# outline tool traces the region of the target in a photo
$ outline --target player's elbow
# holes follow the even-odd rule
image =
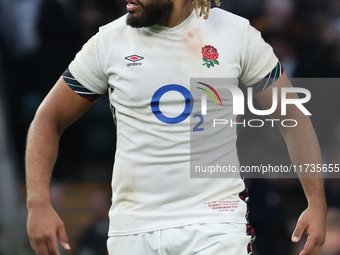
[[[66,128],[67,127],[63,122],[58,113],[41,104],[38,109],[32,121],[30,126],[29,131],[38,131],[39,133],[46,132],[57,135],[60,137],[63,132]]]

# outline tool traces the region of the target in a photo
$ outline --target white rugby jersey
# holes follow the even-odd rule
[[[100,29],[83,47],[69,67],[70,72],[79,83],[94,93],[101,94],[110,89],[109,97],[117,127],[117,147],[113,171],[112,188],[112,206],[109,212],[110,220],[109,236],[132,234],[197,223],[220,222],[229,222],[246,223],[246,204],[240,197],[239,193],[245,190],[245,186],[241,178],[190,178],[189,166],[190,154],[190,118],[183,114],[187,110],[182,91],[190,90],[190,78],[200,77],[205,78],[221,77],[232,78],[241,78],[245,85],[251,85],[268,74],[277,65],[278,61],[270,46],[263,41],[259,32],[249,25],[247,20],[215,7],[210,13],[209,19],[197,18],[194,11],[187,19],[176,27],[170,28],[157,25],[146,28],[132,28],[126,24],[126,15]],[[233,165],[238,164],[236,149],[236,129],[231,129],[225,140],[230,161]],[[175,90],[165,90],[169,84]]]

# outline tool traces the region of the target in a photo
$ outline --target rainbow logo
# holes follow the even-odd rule
[[[220,97],[216,90],[211,86],[207,84],[200,82],[196,82],[198,83],[205,86],[210,89],[210,90],[214,92],[214,93],[217,97],[218,98],[221,105],[222,107],[222,102]],[[197,88],[202,90],[206,92],[213,100],[215,104],[216,106],[217,104],[217,103],[212,93],[206,89],[199,87],[197,87]]]

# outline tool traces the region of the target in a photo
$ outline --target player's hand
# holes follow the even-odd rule
[[[69,250],[68,238],[64,226],[64,224],[54,209],[50,205],[43,207],[29,208],[28,212],[27,231],[31,246],[37,255],[61,255],[58,251],[57,236],[63,248]]]
[[[309,206],[300,216],[298,220],[297,224],[292,236],[292,242],[296,243],[300,241],[303,232],[306,232],[307,236],[307,240],[303,250],[299,255],[317,255],[319,251],[325,240],[326,226],[326,206],[323,205],[319,206],[312,206],[314,207]]]

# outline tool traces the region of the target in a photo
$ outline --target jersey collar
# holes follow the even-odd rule
[[[192,12],[183,22],[176,26],[171,28],[165,26],[159,25],[154,25],[149,27],[141,28],[147,32],[148,32],[160,34],[178,34],[186,30],[193,25],[196,20],[197,23],[198,16],[197,18],[196,14],[194,9]]]

